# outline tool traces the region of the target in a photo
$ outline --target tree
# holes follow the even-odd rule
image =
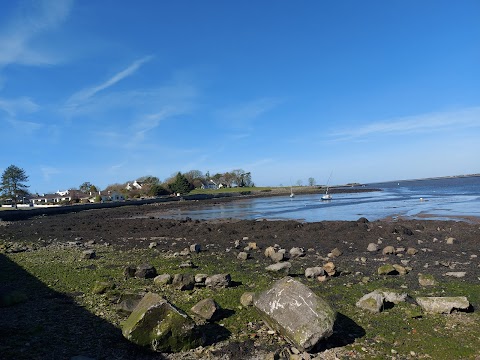
[[[24,170],[14,165],[10,165],[4,172],[2,175],[1,189],[3,196],[11,199],[15,207],[17,207],[18,198],[28,194],[27,188],[29,187],[23,183],[29,180]]]
[[[309,186],[314,186],[315,184],[315,179],[312,177],[311,176],[308,180]]]
[[[80,185],[79,190],[83,192],[84,193],[88,194],[90,192],[94,193],[98,192],[98,191],[97,187],[89,182],[85,182]]]
[[[203,180],[204,178],[204,177],[203,173],[199,170],[191,170],[183,174],[188,179],[190,183],[194,183],[192,182],[197,179]]]
[[[159,185],[160,183],[160,182],[159,178],[151,175],[147,175],[149,176],[144,176],[137,179],[137,182],[141,182],[150,185]]]
[[[179,172],[178,172],[175,178],[174,182],[169,184],[169,188],[174,192],[176,193],[185,194],[191,191],[192,190],[192,186],[189,182],[187,178]]]
[[[169,191],[162,186],[157,184],[158,185],[152,185],[149,190],[148,195],[151,196],[155,196],[168,195],[169,193]]]

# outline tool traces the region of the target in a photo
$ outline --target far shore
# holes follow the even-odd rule
[[[86,210],[112,208],[127,206],[136,206],[150,204],[175,204],[174,206],[187,206],[195,202],[207,203],[210,201],[233,201],[246,198],[282,196],[287,196],[291,194],[291,189],[286,187],[257,190],[250,190],[244,191],[240,188],[234,192],[224,192],[216,191],[193,194],[189,194],[181,196],[164,196],[152,198],[138,199],[123,201],[100,203],[96,203],[65,205],[47,207],[43,206],[22,207],[18,209],[7,207],[1,207],[0,220],[7,221],[11,221],[27,219],[36,216],[62,214]],[[352,193],[382,191],[376,188],[353,186],[339,186],[329,188],[328,192],[332,194],[345,193]],[[322,194],[326,191],[326,187],[314,187],[307,186],[303,187],[293,187],[293,191],[295,195]]]

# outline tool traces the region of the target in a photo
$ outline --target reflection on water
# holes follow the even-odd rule
[[[375,184],[371,187],[381,188],[382,191],[363,193],[334,194],[332,201],[321,201],[321,194],[315,195],[298,195],[293,198],[286,196],[238,200],[233,202],[210,205],[192,210],[177,210],[162,217],[179,219],[187,217],[194,219],[216,219],[223,218],[246,219],[294,219],[309,222],[328,220],[356,220],[360,217],[365,217],[371,221],[393,216],[433,219],[454,219],[470,217],[480,217],[480,176],[467,178],[420,181],[415,181]]]

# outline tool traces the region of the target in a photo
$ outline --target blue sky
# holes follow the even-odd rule
[[[213,174],[240,168],[251,172],[255,185],[306,184],[310,176],[323,185],[333,170],[332,183],[371,182],[480,172],[480,1],[408,1],[231,1],[85,0],[79,1],[5,0],[0,13],[0,172],[12,163],[26,170],[31,192],[46,192],[76,187],[87,180],[101,188],[113,183],[122,183],[149,174],[164,180],[175,172],[196,169]]]

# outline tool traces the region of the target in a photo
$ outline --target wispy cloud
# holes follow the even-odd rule
[[[151,114],[145,116],[133,125],[134,135],[132,139],[128,144],[129,147],[133,147],[140,143],[144,140],[146,133],[147,133],[158,127],[161,122],[167,119],[184,113],[184,109],[180,109],[170,106],[168,106],[155,113]]]
[[[360,140],[368,137],[377,135],[427,133],[425,132],[443,131],[451,129],[474,127],[480,126],[480,107],[472,107],[458,110],[432,113],[393,119],[371,123],[366,125],[330,133],[330,137],[338,141],[344,141],[357,139]]]
[[[30,121],[25,121],[14,119],[8,119],[7,121],[17,130],[24,135],[33,133],[34,132],[44,127],[44,125],[42,124]]]
[[[277,107],[281,102],[280,100],[272,98],[262,98],[238,105],[219,110],[216,115],[222,122],[234,127],[242,128],[250,126],[251,122]]]
[[[22,97],[15,99],[8,99],[0,98],[0,109],[6,112],[10,116],[14,116],[20,113],[31,113],[35,112],[39,109],[39,105],[27,97]]]
[[[72,95],[67,101],[67,108],[75,108],[86,102],[93,97],[99,92],[108,88],[114,85],[120,81],[126,78],[135,74],[142,65],[149,61],[154,57],[150,56],[146,56],[142,58],[135,61],[123,70],[117,73],[102,83],[94,86],[83,89]]]
[[[0,30],[0,68],[10,64],[35,65],[50,65],[58,61],[51,55],[42,50],[34,49],[33,40],[45,32],[54,29],[65,21],[69,14],[73,6],[73,0],[40,0],[30,2],[26,12],[24,7],[18,9],[18,13],[13,15],[9,23],[3,26]]]

